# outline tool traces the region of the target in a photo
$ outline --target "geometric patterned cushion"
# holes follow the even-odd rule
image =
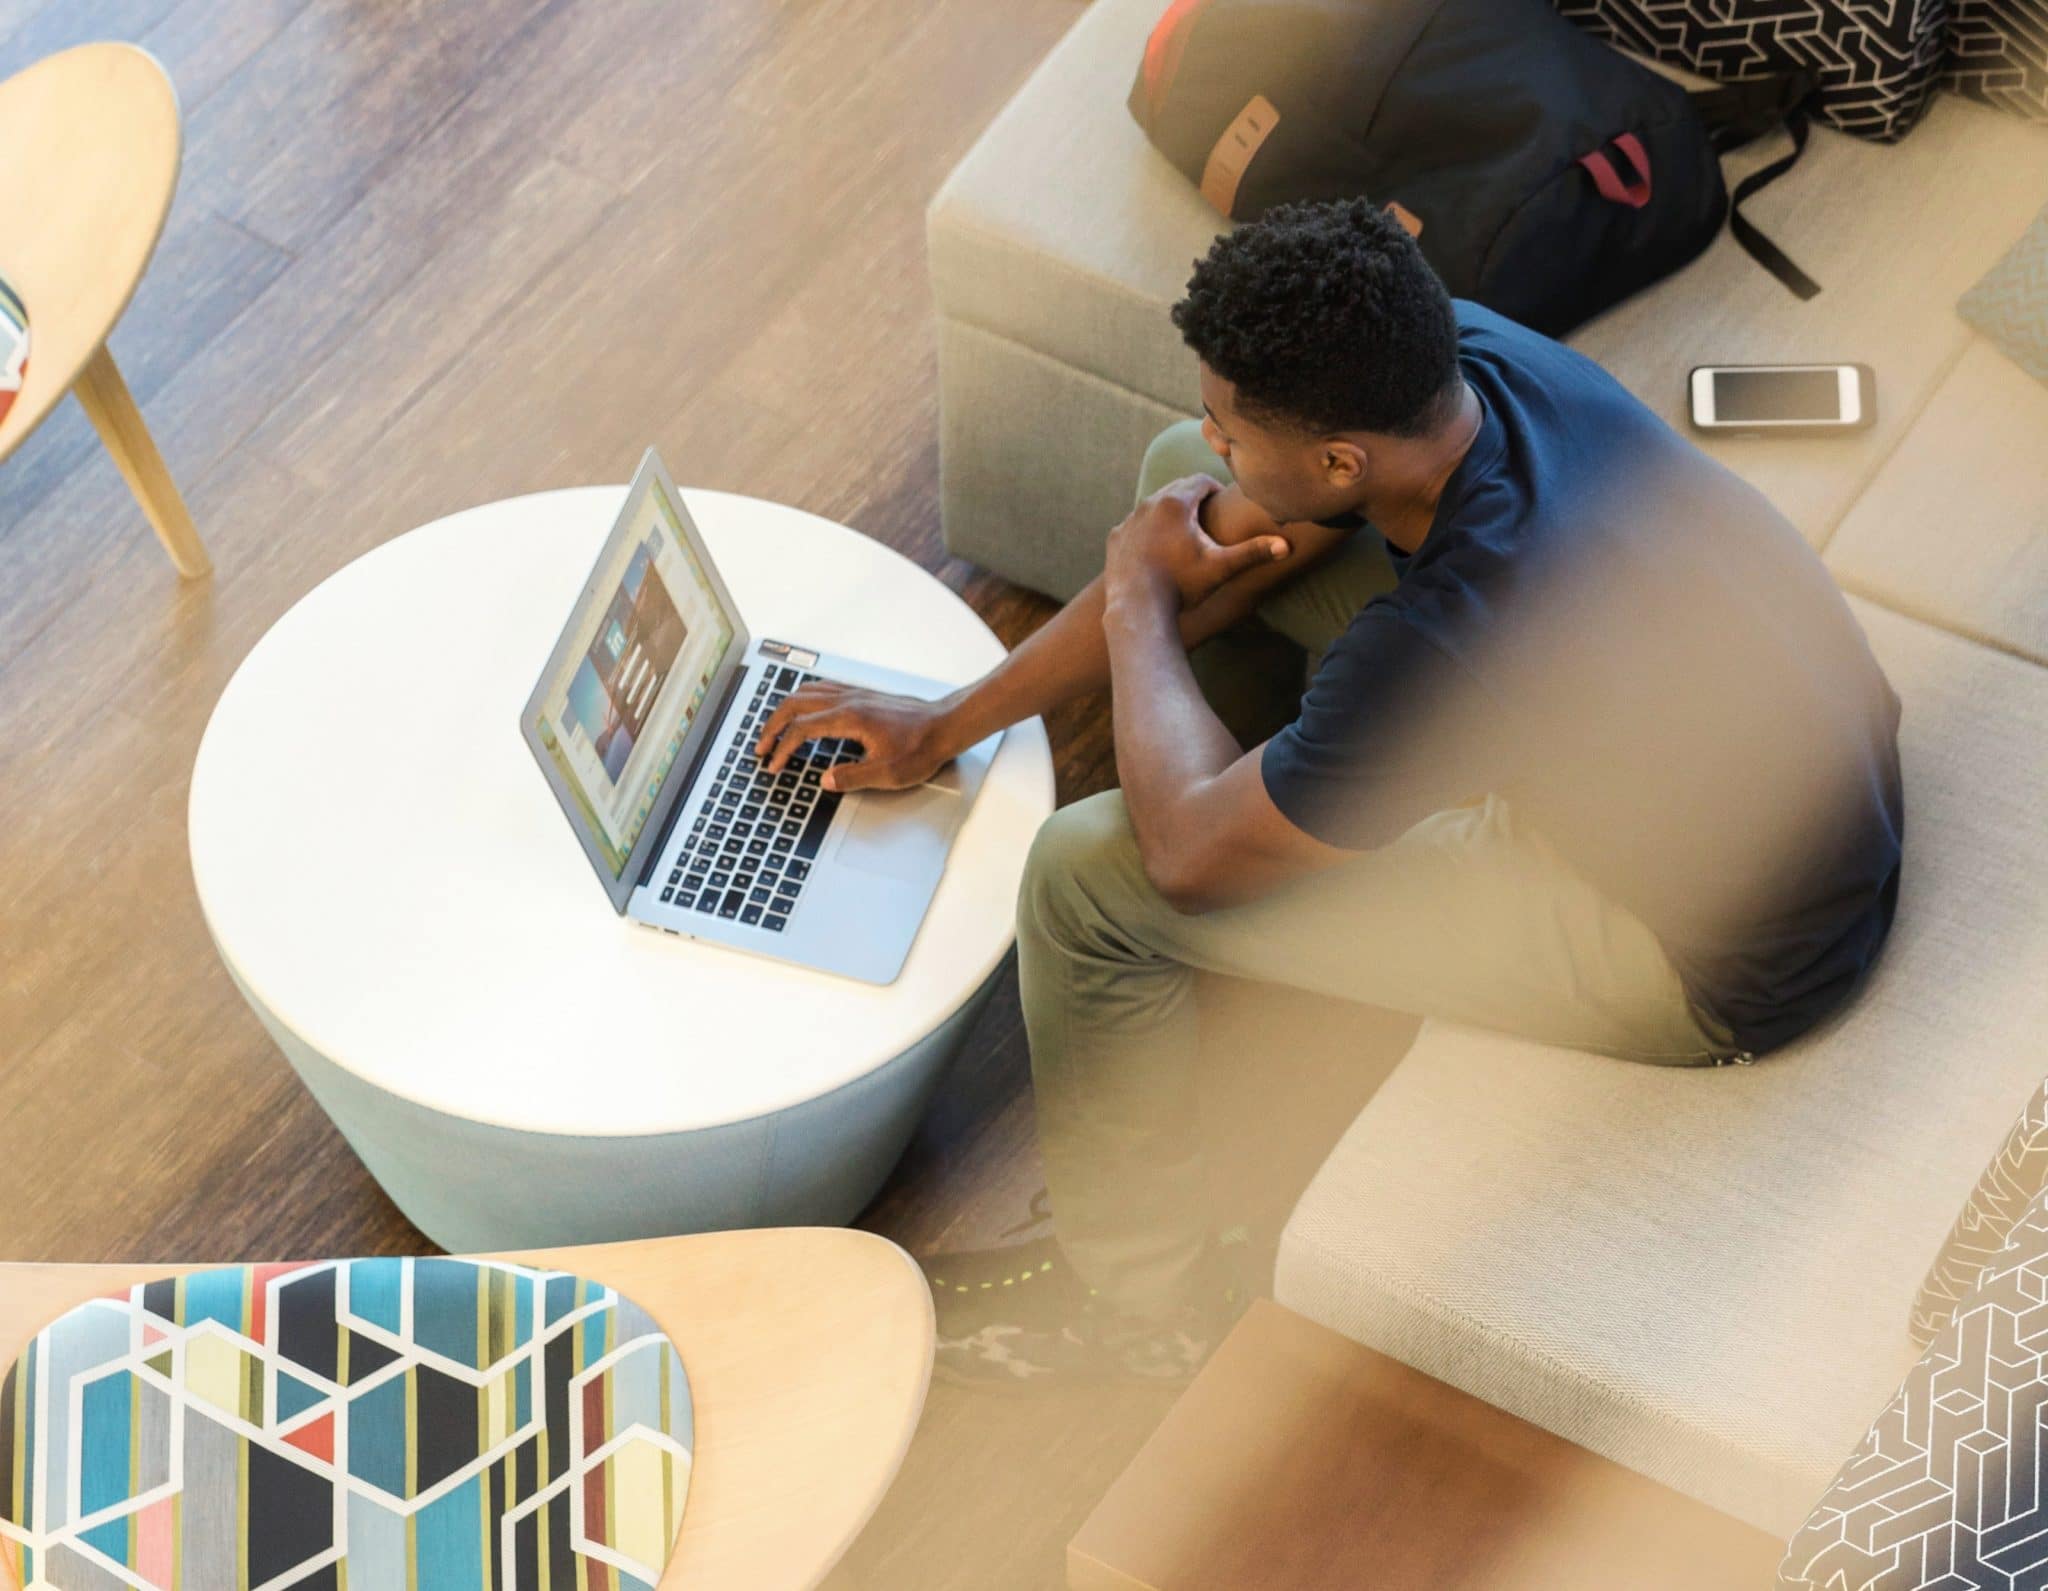
[[[1952,0],[1947,63],[1943,86],[2031,121],[2048,121],[2048,0]]]
[[[4,419],[22,384],[29,352],[29,332],[26,306],[4,278],[0,276],[0,419]]]
[[[646,1312],[604,1285],[568,1274],[459,1259],[371,1259],[225,1267],[147,1283],[79,1306],[40,1332],[0,1383],[0,1556],[24,1588],[361,1591],[496,1588],[650,1591],[673,1551],[690,1476],[694,1426],[687,1377],[672,1344]]]
[[[1982,1173],[1920,1287],[1911,1310],[1910,1331],[1923,1348],[1950,1323],[1959,1304],[1976,1285],[1986,1264],[2004,1248],[2013,1229],[2048,1184],[2048,1081],[2035,1091],[1991,1163]]]
[[[2048,209],[2044,209],[2001,260],[1958,301],[1958,313],[1994,342],[2000,350],[2036,379],[2048,384]]]
[[[2002,1591],[2048,1585],[2048,1495],[2039,1484],[2039,1465],[2048,1459],[2041,1437],[2048,1401],[2048,1196],[2032,1205],[1949,1322],[1904,1381],[1790,1543],[1778,1571],[1777,1591],[1951,1591],[1995,1587]]]

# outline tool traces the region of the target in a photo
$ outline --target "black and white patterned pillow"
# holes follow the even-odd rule
[[[1944,87],[2034,121],[2048,121],[2048,0],[1953,0]]]
[[[2041,1438],[2048,1402],[2048,1194],[2033,1203],[1919,1360],[1790,1543],[1778,1570],[1777,1591],[2006,1591],[2048,1585],[2048,1488],[2039,1483],[2048,1448]]]
[[[1900,139],[1917,122],[1944,67],[1951,0],[1653,0],[1555,0],[1561,14],[1628,50],[1725,82],[1741,81],[1804,68],[1817,81],[1817,115],[1843,131],[1880,141]],[[2048,0],[1993,0],[1995,4],[2039,7]]]
[[[2005,1249],[2013,1230],[2048,1185],[2048,1079],[2036,1087],[1996,1153],[1978,1179],[1928,1271],[1912,1305],[1908,1327],[1914,1339],[1924,1347],[1952,1322],[1957,1308],[1972,1294],[1987,1264]],[[2048,238],[2048,210],[2034,223]]]

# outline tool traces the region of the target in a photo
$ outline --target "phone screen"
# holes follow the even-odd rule
[[[1717,423],[1768,421],[1841,421],[1839,372],[1832,366],[1809,369],[1775,370],[1722,369],[1713,373],[1714,417]]]

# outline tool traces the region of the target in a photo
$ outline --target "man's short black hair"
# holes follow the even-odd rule
[[[1237,404],[1262,424],[1312,435],[1355,430],[1402,436],[1426,434],[1440,418],[1457,383],[1457,327],[1450,297],[1412,237],[1389,214],[1363,197],[1328,202],[1284,204],[1216,239],[1171,312],[1173,322],[1204,363],[1234,386]]]

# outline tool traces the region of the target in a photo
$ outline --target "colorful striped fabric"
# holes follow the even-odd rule
[[[29,333],[26,306],[4,278],[0,278],[0,419],[4,419],[20,389],[24,378],[29,348]]]
[[[672,1344],[646,1312],[603,1285],[571,1275],[453,1259],[365,1259],[223,1268],[150,1283],[80,1306],[41,1332],[0,1382],[0,1556],[25,1590],[116,1591],[124,1587],[194,1591],[651,1591],[675,1545],[690,1477],[694,1427],[687,1377]]]

